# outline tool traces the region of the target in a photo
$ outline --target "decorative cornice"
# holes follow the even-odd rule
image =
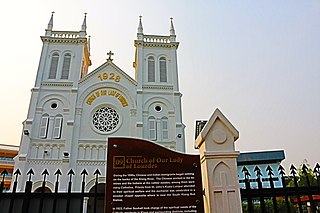
[[[32,144],[39,145],[47,145],[51,146],[56,145],[64,145],[66,140],[64,139],[32,139],[31,137],[30,141]]]
[[[67,87],[71,87],[73,86],[73,82],[45,82],[41,83],[41,86],[52,86]]]
[[[85,44],[87,40],[85,39],[87,38],[59,38],[51,37],[41,36],[42,41],[45,43],[45,42],[52,43],[56,43],[73,44]]]
[[[106,161],[104,160],[77,160],[77,165],[84,166],[84,165],[87,166],[102,166],[106,165]]]
[[[153,43],[148,43],[141,41],[135,40],[135,41],[134,45],[137,46],[142,45],[144,47],[150,47],[165,48],[178,48],[179,44],[179,42],[171,43],[159,43],[151,42]]]
[[[172,43],[168,44],[164,43],[143,43],[143,46],[146,47],[150,47],[165,48],[171,48],[175,47],[173,48],[178,48],[179,44],[180,43],[174,43],[176,44]]]
[[[82,140],[84,139],[78,141],[79,145],[84,144],[90,143],[89,144],[91,145],[95,143],[99,145],[103,144],[101,145],[106,145],[106,139],[105,141],[103,140],[95,140],[91,139],[90,141],[90,139]]]
[[[51,159],[30,159],[26,161],[31,165],[55,165],[62,164],[62,160],[60,159],[55,160]]]
[[[173,90],[173,86],[172,85],[168,86],[164,85],[143,85],[142,89],[143,87],[143,89],[147,89],[162,90]]]
[[[240,152],[238,151],[225,151],[227,152],[219,151],[206,151],[202,154],[201,155],[201,162],[202,164],[205,160],[212,159],[226,159],[224,158],[236,159],[240,154]]]

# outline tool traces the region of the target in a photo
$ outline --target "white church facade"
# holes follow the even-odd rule
[[[173,150],[185,152],[185,142],[184,125],[182,121],[181,98],[178,81],[177,50],[179,44],[176,40],[175,30],[171,18],[169,35],[165,36],[155,35],[145,35],[143,31],[142,22],[140,17],[135,45],[135,60],[133,64],[135,71],[135,78],[131,77],[113,63],[111,50],[108,54],[109,57],[106,62],[89,73],[90,59],[90,41],[86,32],[86,15],[80,31],[59,31],[53,30],[53,15],[52,15],[45,33],[41,38],[43,44],[35,84],[31,91],[31,98],[27,117],[23,124],[23,130],[21,138],[19,155],[15,158],[15,170],[19,169],[22,174],[19,178],[18,190],[24,190],[24,184],[29,178],[27,172],[32,168],[35,174],[32,178],[34,191],[41,186],[43,178],[41,174],[46,168],[50,174],[47,178],[46,185],[53,192],[55,180],[54,172],[59,168],[63,174],[60,178],[60,190],[66,190],[69,179],[67,173],[71,168],[76,174],[73,181],[73,190],[79,191],[82,179],[80,173],[84,168],[88,171],[86,191],[90,190],[94,183],[94,170],[99,169],[101,174],[99,182],[105,182],[106,168],[107,143],[108,137],[130,137],[146,139]]]

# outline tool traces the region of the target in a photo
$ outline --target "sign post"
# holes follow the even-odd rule
[[[114,213],[151,213],[196,212],[200,213],[204,212],[203,199],[203,193],[199,155],[190,155],[178,153],[167,149],[148,141],[138,139],[126,138],[109,138],[108,143],[107,173],[106,196],[106,204],[105,213]]]

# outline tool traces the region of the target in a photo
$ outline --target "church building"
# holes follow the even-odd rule
[[[67,174],[71,168],[76,174],[73,178],[73,191],[79,191],[82,179],[81,172],[84,168],[88,171],[86,191],[88,191],[93,187],[95,179],[94,171],[99,168],[101,175],[98,182],[105,183],[106,169],[107,142],[109,137],[127,137],[142,138],[176,151],[185,152],[185,137],[184,130],[185,126],[182,121],[181,100],[182,95],[179,90],[177,58],[177,49],[179,45],[177,41],[172,18],[169,27],[169,35],[144,35],[143,30],[141,16],[138,24],[137,37],[134,42],[135,50],[135,58],[133,65],[135,72],[134,79],[130,76],[117,65],[113,63],[113,52],[109,52],[107,61],[88,73],[91,64],[90,55],[90,40],[86,33],[87,24],[85,15],[80,31],[63,31],[53,30],[53,13],[44,34],[41,38],[43,44],[40,57],[35,83],[31,91],[31,97],[27,117],[23,124],[19,153],[15,159],[15,170],[19,169],[22,174],[19,178],[17,190],[24,190],[25,183],[30,177],[26,174],[31,168],[34,172],[32,178],[34,191],[41,187],[43,179],[42,173],[46,168],[50,175],[46,179],[47,190],[54,191],[55,173],[57,169],[61,170],[59,190],[67,190],[69,178]]]

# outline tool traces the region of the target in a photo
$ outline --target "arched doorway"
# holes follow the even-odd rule
[[[39,187],[33,191],[36,193],[41,193],[42,191],[42,187]],[[52,193],[52,191],[47,187],[44,188],[44,193]]]
[[[96,212],[97,213],[104,213],[104,197],[97,197]],[[90,197],[88,201],[87,208],[87,213],[93,213],[94,211],[94,197]],[[99,183],[97,186],[97,192],[100,193],[104,193],[105,191],[105,183]],[[89,192],[92,193],[96,192],[95,191],[95,186],[93,186],[90,190]]]

